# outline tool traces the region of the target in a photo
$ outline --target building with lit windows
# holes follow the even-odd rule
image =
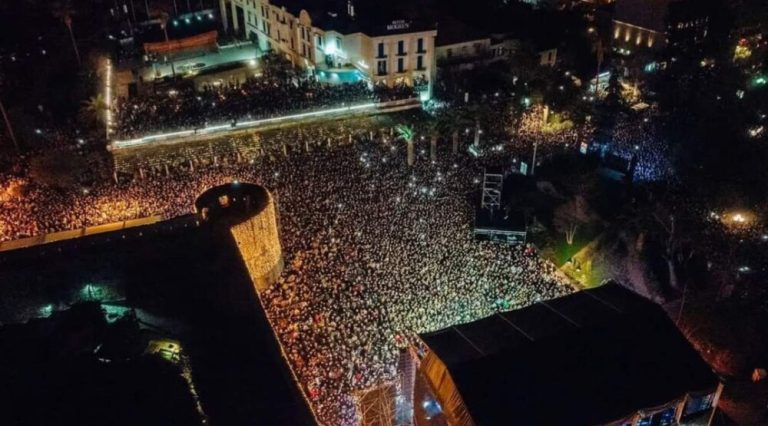
[[[449,67],[456,66],[460,68],[470,68],[477,62],[489,59],[492,54],[490,36],[467,25],[460,20],[453,17],[445,17],[439,21],[438,27],[439,31],[436,41],[436,59],[439,67]]]
[[[660,50],[670,46],[679,49],[687,49],[701,44],[710,35],[712,22],[717,14],[718,8],[716,2],[705,0],[617,0],[613,19],[612,34],[614,49],[623,54],[629,54],[634,51],[653,50]]]
[[[418,365],[414,397],[414,415],[416,425],[484,426],[521,425],[597,425],[628,426],[709,425],[723,387],[718,378],[682,334],[660,306],[612,282],[600,287],[586,290],[512,311],[501,312],[481,320],[419,335],[421,341],[411,348]]]
[[[220,10],[223,27],[227,31],[254,42],[264,52],[272,51],[281,53],[295,65],[315,73],[319,78],[331,81],[347,82],[362,79],[374,84],[384,84],[388,86],[403,84],[414,86],[424,96],[429,96],[436,71],[435,58],[435,41],[437,30],[435,25],[407,18],[384,21],[358,16],[352,1],[347,1],[343,9],[315,10],[317,2],[309,0],[220,0]]]
[[[621,53],[652,49],[660,50],[665,48],[667,43],[666,22],[670,0],[617,0],[615,7],[612,30],[613,47]]]

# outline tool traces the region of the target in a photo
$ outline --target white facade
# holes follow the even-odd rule
[[[487,37],[479,39],[464,41],[440,46],[436,47],[436,57],[437,61],[455,59],[465,59],[478,58],[490,52],[491,46],[491,39]]]
[[[375,34],[369,34],[359,31],[344,34],[338,31],[314,26],[308,11],[301,10],[298,17],[269,0],[220,0],[221,17],[225,30],[240,34],[242,38],[254,40],[262,51],[273,51],[280,52],[295,65],[303,68],[320,70],[350,67],[357,68],[371,83],[391,86],[400,83],[411,85],[420,82],[427,82],[430,89],[436,73],[434,41],[438,32],[434,29],[410,31],[410,21],[395,21]],[[354,17],[354,9],[347,12]]]

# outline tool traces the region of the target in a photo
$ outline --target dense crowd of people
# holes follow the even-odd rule
[[[267,118],[331,107],[345,106],[380,100],[385,101],[415,97],[413,89],[407,86],[369,88],[366,82],[335,84],[324,83],[312,78],[288,79],[263,76],[250,78],[241,84],[229,83],[218,86],[206,85],[199,91],[190,86],[157,93],[118,99],[116,106],[116,135],[120,138],[132,138],[158,132],[201,129],[207,126]]]
[[[391,130],[372,118],[358,120],[353,127],[340,123],[265,133],[259,142],[249,141],[252,151],[244,151],[241,141],[205,146],[198,152],[178,149],[167,170],[138,160],[132,164],[147,169],[128,182],[96,185],[86,193],[46,190],[20,180],[6,180],[0,230],[4,238],[83,226],[155,214],[171,217],[191,213],[194,198],[208,187],[236,179],[261,183],[271,190],[279,202],[286,267],[280,281],[261,296],[267,312],[295,374],[323,425],[355,424],[356,416],[352,393],[395,378],[398,349],[416,334],[478,319],[504,309],[516,308],[573,291],[553,265],[539,257],[533,248],[474,241],[471,230],[473,206],[466,195],[477,190],[482,167],[470,158],[449,156],[446,146],[435,164],[421,153],[414,168],[405,166],[405,145],[396,141]]]
[[[517,138],[526,146],[536,143],[540,159],[566,151],[575,151],[580,149],[581,144],[591,142],[594,132],[594,128],[588,124],[582,125],[569,125],[558,128],[551,126],[545,125],[545,116],[549,122],[551,112],[546,114],[543,106],[534,106],[527,110],[520,118],[516,132]]]
[[[670,177],[672,173],[671,155],[669,142],[662,134],[659,127],[663,121],[654,116],[652,111],[647,113],[630,116],[625,114],[619,115],[611,133],[608,148],[616,154],[628,160],[634,158],[635,162],[634,175],[635,180],[644,182],[659,181]]]

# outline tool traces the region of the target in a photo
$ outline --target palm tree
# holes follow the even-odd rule
[[[163,28],[165,41],[168,42],[169,38],[167,30],[167,24],[170,19],[170,15],[169,14],[165,12],[161,12],[159,16],[159,18],[161,22],[161,28]]]
[[[81,64],[81,59],[78,47],[74,35],[72,25],[72,17],[75,13],[75,12],[70,0],[66,0],[63,2],[57,2],[53,4],[53,15],[62,21],[66,26],[69,32],[70,37],[76,57],[78,65],[79,67]]]
[[[169,14],[165,12],[161,12],[159,18],[161,22],[161,27],[164,32],[164,36],[166,43],[169,42],[169,38],[167,29],[167,25],[170,18]],[[171,56],[170,61],[173,78],[176,76],[174,62]],[[168,61],[170,55],[166,56],[166,61]]]
[[[430,138],[430,160],[433,162],[437,161],[437,145],[439,136],[443,129],[442,124],[439,120],[432,120],[427,123],[427,132]]]
[[[438,124],[441,132],[445,134],[451,133],[452,145],[452,151],[454,155],[458,153],[460,138],[460,133],[463,132],[474,124],[474,119],[470,117],[464,107],[452,107],[451,109],[441,114]]]
[[[0,113],[5,121],[5,126],[12,141],[14,145],[15,150],[18,155],[19,151],[19,146],[12,126],[3,103],[0,97]],[[2,87],[3,79],[2,73],[0,76],[0,87]]]
[[[94,96],[83,102],[80,112],[81,116],[85,121],[93,123],[104,121],[106,111],[109,107],[106,102],[102,94]]]
[[[398,139],[406,141],[407,147],[407,162],[409,166],[413,166],[415,161],[414,132],[413,127],[402,124],[396,126],[396,131],[398,135]]]

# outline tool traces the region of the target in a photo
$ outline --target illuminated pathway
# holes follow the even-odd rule
[[[173,132],[149,135],[133,139],[112,141],[109,148],[114,151],[159,144],[172,144],[210,139],[236,133],[286,124],[296,124],[318,119],[341,118],[351,116],[394,112],[412,109],[420,108],[421,104],[418,98],[378,103],[366,103],[284,116],[239,122],[215,125],[199,129],[185,130]]]

